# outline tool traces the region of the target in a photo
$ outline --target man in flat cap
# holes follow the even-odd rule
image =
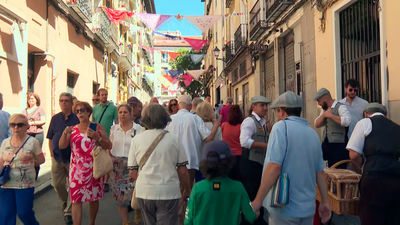
[[[321,115],[315,119],[314,124],[316,128],[323,127],[322,144],[323,156],[324,160],[328,160],[328,165],[331,166],[337,162],[343,160],[348,159],[348,153],[345,148],[348,139],[346,129],[351,123],[351,115],[346,106],[343,104],[333,99],[332,98],[330,93],[326,88],[321,88],[317,93],[314,99],[318,102],[318,105],[322,107]]]
[[[275,123],[272,129],[269,139],[261,185],[258,191],[257,196],[252,203],[254,210],[258,210],[262,206],[266,207],[269,213],[269,225],[294,224],[312,224],[315,210],[315,200],[316,192],[315,188],[317,183],[320,191],[322,200],[318,210],[323,223],[329,220],[331,213],[328,202],[327,185],[325,181],[324,165],[322,155],[320,141],[317,133],[309,126],[308,121],[300,117],[303,105],[302,98],[289,90],[280,96],[271,104],[271,108],[276,110],[275,114],[279,122]],[[283,207],[271,207],[272,187],[276,182],[280,173],[287,173],[290,180],[288,204]]]
[[[240,174],[242,182],[251,200],[254,199],[261,181],[262,171],[264,161],[267,148],[268,134],[265,117],[268,111],[267,105],[271,101],[263,96],[256,96],[251,98],[251,114],[242,122],[241,126],[240,141],[242,148],[242,155],[240,161]],[[255,222],[256,225],[266,224],[262,217],[259,217]],[[249,224],[246,222],[242,222],[242,224]],[[261,215],[263,215],[263,210],[261,210]]]
[[[385,225],[400,224],[400,196],[399,192],[400,188],[400,126],[386,117],[387,110],[384,106],[378,103],[370,103],[364,110],[364,118],[357,123],[355,127],[352,135],[346,148],[349,150],[350,159],[357,165],[361,166],[363,154],[365,161],[363,168],[363,175],[360,184],[360,217],[362,225]]]

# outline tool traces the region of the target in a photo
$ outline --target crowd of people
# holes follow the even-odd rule
[[[46,133],[52,162],[52,184],[60,201],[65,224],[81,225],[82,221],[82,203],[89,202],[89,224],[94,225],[99,211],[99,202],[110,188],[123,225],[132,224],[204,225],[231,224],[309,225],[329,222],[332,216],[328,198],[328,190],[324,168],[342,160],[351,159],[355,169],[363,168],[360,190],[361,197],[360,216],[362,225],[385,225],[400,224],[398,191],[400,187],[400,127],[386,117],[386,108],[378,103],[369,103],[358,96],[359,86],[357,80],[349,80],[345,87],[346,97],[339,101],[333,99],[329,91],[324,88],[318,90],[314,100],[322,108],[321,113],[314,121],[314,127],[323,129],[322,139],[306,120],[301,117],[304,104],[301,97],[290,91],[284,93],[272,101],[262,96],[251,97],[251,107],[247,114],[230,98],[214,106],[210,105],[210,96],[192,98],[188,95],[182,95],[161,105],[155,97],[145,107],[137,97],[130,97],[127,102],[116,106],[108,100],[108,90],[101,88],[92,99],[92,104],[78,100],[68,93],[62,93],[59,97],[60,112],[52,117]],[[25,225],[38,224],[33,209],[35,181],[41,164],[46,160],[42,148],[46,120],[38,95],[32,93],[28,95],[27,107],[22,113],[11,115],[2,110],[3,100],[0,94],[0,169],[10,166],[9,177],[0,187],[0,224],[15,225],[17,215]],[[101,178],[94,178],[92,152],[98,146],[110,153],[113,163],[113,171]],[[316,202],[316,186],[321,196],[321,202]],[[129,210],[134,210],[133,224],[129,218]],[[269,118],[268,110],[274,110],[275,118]]]

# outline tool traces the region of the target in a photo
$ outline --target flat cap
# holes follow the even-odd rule
[[[302,108],[303,104],[303,102],[302,97],[301,97],[297,95],[293,92],[292,91],[288,91],[282,94],[273,101],[271,105],[271,108]]]
[[[181,103],[185,103],[187,105],[191,105],[192,99],[190,95],[181,95],[178,99],[178,104]]]
[[[229,146],[226,142],[222,141],[211,141],[204,146],[204,158],[209,162],[219,162],[219,161],[229,157],[233,156]],[[209,153],[213,152],[216,153],[215,155]]]
[[[258,103],[270,103],[271,101],[266,98],[267,97],[261,96],[255,96],[251,98],[251,104]]]
[[[379,103],[373,102],[375,103],[369,103],[364,110],[367,114],[372,114],[378,112],[379,112],[385,115],[387,114],[387,110],[385,106]]]
[[[329,89],[328,91],[326,88],[322,88],[318,90],[314,99],[315,100],[317,100],[324,96],[329,95],[330,95]]]

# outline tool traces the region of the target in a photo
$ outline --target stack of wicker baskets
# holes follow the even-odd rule
[[[361,178],[361,175],[354,172],[350,170],[344,169],[336,169],[339,165],[350,162],[350,160],[345,160],[338,162],[331,167],[324,170],[328,176],[328,200],[333,212],[340,215],[359,215],[359,197],[360,197],[358,185]],[[317,189],[317,200],[320,201],[321,199],[318,188]]]

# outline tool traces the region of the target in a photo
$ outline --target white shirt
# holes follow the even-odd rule
[[[178,166],[185,166],[187,163],[187,158],[185,153],[176,136],[168,132],[161,140],[155,148],[146,163],[140,171],[135,185],[136,191],[136,197],[149,200],[167,200],[178,199],[181,197],[180,188],[180,184],[177,169]],[[147,130],[135,136],[132,141],[128,159],[128,168],[138,169],[138,163],[144,155],[157,136],[163,131],[159,129],[150,129],[152,130]]]
[[[203,141],[201,144],[200,150],[199,153],[199,159],[200,163],[204,158],[205,160],[204,154],[203,156],[204,152],[203,149],[205,144],[207,144]],[[220,127],[218,127],[217,131],[213,140],[222,140],[222,132]],[[213,126],[214,126],[213,122],[204,122],[205,126],[210,130],[212,130]]]
[[[372,129],[372,123],[370,119],[369,118],[365,118],[361,120],[356,124],[356,125],[346,147],[347,150],[353,150],[357,152],[362,155],[363,153],[364,146],[365,142],[365,137],[366,137],[371,133]],[[379,116],[385,116],[381,113],[375,113],[370,117]]]
[[[351,104],[347,101],[347,98],[344,98],[338,102],[345,104],[347,108],[351,115],[351,122],[349,126],[348,137],[350,138],[356,124],[359,121],[363,118],[363,112],[366,107],[369,103],[365,100],[357,96],[353,99],[353,100]]]
[[[252,138],[253,134],[254,134],[257,132],[257,128],[253,118],[249,117],[245,118],[241,125],[240,139],[240,143],[242,147],[250,149],[254,141]],[[253,114],[258,122],[259,121],[264,128],[265,130],[265,123],[266,125],[265,119],[260,117],[259,115],[254,112],[252,112],[252,116]]]
[[[168,125],[166,129],[171,133],[177,136],[179,141],[183,147],[189,162],[188,169],[199,169],[199,154],[202,141],[209,136],[211,132],[207,128],[204,123],[202,119],[198,116],[189,112],[189,111],[185,109],[181,109],[175,114],[171,116],[171,121]]]
[[[341,126],[344,127],[348,127],[350,125],[351,121],[351,115],[346,105],[341,105],[338,110],[338,113],[341,120]],[[335,100],[332,105],[331,108],[334,108],[338,102],[338,101]],[[320,116],[315,119],[314,123],[315,125],[315,121],[326,111],[322,110],[321,111]]]
[[[139,125],[135,123],[133,123],[133,127],[129,130],[126,133],[120,126],[120,124],[115,124],[111,127],[110,132],[110,139],[112,143],[112,145],[111,154],[116,157],[128,157],[131,143],[133,137],[139,133],[144,131],[144,128]]]

